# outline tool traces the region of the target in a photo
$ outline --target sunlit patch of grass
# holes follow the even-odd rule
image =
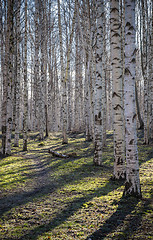
[[[17,186],[23,186],[27,177],[25,177],[26,173],[28,173],[30,168],[31,163],[32,162],[28,160],[19,155],[20,156],[14,155],[16,156],[11,156],[1,159],[0,165],[1,164],[0,183],[0,187],[7,189],[15,188]]]
[[[99,186],[103,187],[106,183],[106,179],[104,177],[104,179],[97,177],[99,176],[95,177],[93,177],[89,176],[91,177],[86,177],[80,180],[78,179],[72,184],[65,185],[63,189],[66,190],[72,191],[83,192],[93,191],[98,188],[99,188]]]
[[[151,237],[151,226],[145,236],[140,228],[151,225],[152,205],[149,201],[152,197],[152,179],[153,159],[149,157],[152,150],[150,146],[143,145],[139,145],[140,175],[143,199],[139,202],[133,198],[127,200],[122,197],[124,187],[124,183],[109,180],[113,170],[113,137],[112,132],[107,132],[107,144],[103,151],[103,166],[99,167],[93,165],[93,159],[94,147],[92,142],[85,142],[84,134],[69,135],[69,144],[62,146],[62,140],[61,133],[52,133],[49,137],[44,139],[43,142],[38,141],[38,133],[29,132],[28,148],[28,152],[22,152],[22,141],[21,139],[19,148],[13,148],[12,152],[12,156],[1,159],[0,163],[2,171],[1,184],[5,184],[3,189],[10,189],[12,192],[19,187],[24,191],[24,186],[30,187],[28,191],[31,191],[29,182],[36,181],[36,188],[39,190],[39,182],[41,175],[41,169],[43,174],[47,171],[48,177],[46,180],[41,179],[42,186],[41,190],[37,192],[32,196],[25,197],[18,206],[18,203],[8,210],[0,219],[0,239],[37,239],[41,240],[48,239],[56,240],[60,239],[76,239],[81,240],[85,239],[95,232],[102,228],[102,232],[106,232],[106,236],[102,239],[136,239],[139,235],[143,240],[143,236]],[[64,159],[52,156],[47,150],[50,148],[55,151],[67,154],[69,153],[76,152],[77,156]],[[140,226],[132,232],[132,223],[139,221]],[[40,171],[40,176],[36,174]]]
[[[140,176],[141,188],[143,193],[143,197],[150,198],[151,198],[151,196],[152,192],[151,192],[153,184],[153,158],[150,159],[150,160],[142,164],[140,168]]]

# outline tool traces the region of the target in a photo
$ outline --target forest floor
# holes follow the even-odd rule
[[[153,144],[148,146],[143,145],[142,133],[139,131],[139,151],[140,171],[142,194],[143,198],[139,200],[132,197],[126,198],[122,197],[124,187],[124,183],[110,180],[113,170],[113,137],[112,132],[108,132],[107,137],[107,145],[104,149],[103,156],[103,166],[99,167],[93,166],[93,143],[85,141],[84,134],[69,134],[69,145],[62,145],[61,133],[56,133],[52,134],[42,142],[38,141],[38,134],[29,132],[28,149],[27,153],[22,151],[22,141],[21,139],[19,148],[12,147],[12,155],[5,158],[0,158],[0,239],[4,239],[11,240],[15,239],[24,240],[38,239],[67,240],[76,239],[97,240],[101,239],[109,240],[142,239],[140,240],[153,239]],[[49,148],[60,153],[70,153],[75,152],[77,156],[66,158],[53,157],[48,151]]]

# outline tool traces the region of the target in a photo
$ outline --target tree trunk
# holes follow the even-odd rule
[[[143,129],[144,127],[144,123],[141,117],[140,109],[139,104],[138,96],[137,83],[135,83],[135,90],[136,104],[138,118],[140,126],[139,129]]]
[[[113,86],[113,92],[112,96],[113,108],[113,118],[114,140],[114,178],[117,179],[125,179],[126,175],[125,163],[125,159],[124,130],[124,125],[123,104],[123,92],[122,73],[123,63],[121,57],[121,25],[119,13],[119,3],[114,0],[112,0],[111,3],[111,57],[112,72]]]
[[[149,93],[149,87],[148,70],[148,35],[147,28],[148,28],[146,23],[148,23],[148,17],[146,13],[147,13],[147,4],[146,0],[142,0],[142,9],[143,29],[143,34],[142,45],[143,43],[142,50],[142,72],[144,80],[144,144],[149,144],[149,125],[148,127],[149,119],[149,112],[148,106],[149,96],[148,91]]]
[[[152,20],[151,24],[152,22],[151,29],[151,47],[150,45],[151,49],[151,54],[150,69],[150,94],[151,98],[150,105],[150,137],[153,141],[153,2],[152,4],[152,18],[151,22]]]
[[[64,80],[64,72],[63,55],[63,46],[62,33],[61,20],[60,5],[60,1],[58,0],[58,23],[59,31],[60,47],[60,56],[61,72],[61,76],[62,92],[62,128],[63,138],[63,142],[61,143],[66,144],[68,143],[67,132],[67,96],[66,92],[67,84]]]
[[[23,121],[23,151],[27,151],[27,139],[28,117],[28,87],[27,70],[27,0],[25,0],[25,33],[24,50],[24,104]]]
[[[21,3],[20,0],[18,0],[17,3],[16,23],[17,27],[16,40],[16,55],[17,53],[16,60],[16,72],[15,87],[16,101],[15,106],[16,104],[15,113],[15,133],[14,142],[14,146],[18,147],[19,145],[19,129],[20,123],[19,125],[20,115],[20,7]]]
[[[139,175],[139,167],[138,156],[137,141],[136,120],[135,97],[135,81],[136,71],[135,66],[136,68],[135,59],[136,50],[135,39],[135,1],[131,0],[126,0],[125,3],[125,75],[124,84],[125,116],[125,124],[126,130],[125,129],[126,140],[126,162],[127,166],[126,173],[126,180],[125,187],[123,195],[125,196],[130,195],[137,197],[141,197],[141,191]]]
[[[13,48],[14,44],[13,31],[13,17],[14,13],[13,8],[13,0],[9,0],[8,2],[7,9],[7,33],[6,40],[8,43],[6,50],[7,60],[7,90],[6,109],[6,140],[5,151],[5,155],[10,155],[11,153],[11,142],[12,124],[12,95],[13,77]]]
[[[103,145],[102,141],[103,137],[103,127],[102,108],[102,87],[104,79],[102,79],[103,75],[102,73],[103,69],[102,59],[103,53],[103,41],[102,43],[103,37],[102,39],[103,33],[103,14],[102,16],[104,6],[102,5],[101,0],[97,0],[97,36],[96,52],[96,58],[95,56],[96,62],[96,71],[95,90],[95,108],[94,117],[95,125],[94,123],[95,128],[94,133],[95,131],[95,137],[94,142],[95,144],[94,157],[93,161],[95,165],[102,165],[102,149]]]

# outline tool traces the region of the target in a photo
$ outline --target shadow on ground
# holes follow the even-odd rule
[[[110,238],[108,239],[119,240],[123,240],[134,239],[136,239],[131,237],[140,228],[143,215],[145,215],[148,210],[148,209],[152,209],[151,204],[151,199],[145,199],[139,200],[135,198],[131,197],[125,198],[124,197],[118,202],[115,203],[119,205],[115,213],[112,214],[110,218],[106,220],[102,226],[96,231],[86,238],[86,240],[102,240],[107,238],[111,234]],[[147,238],[147,232],[142,234],[146,236],[145,240],[149,238]],[[140,238],[135,238],[137,239],[145,239],[140,237]],[[143,231],[145,230],[140,229]],[[140,206],[137,205],[139,204]]]
[[[87,202],[92,200],[93,198],[102,196],[106,195],[110,192],[116,189],[122,185],[123,184],[122,182],[118,183],[114,183],[116,182],[109,180],[104,187],[98,188],[93,192],[92,193],[84,194],[84,196],[80,197],[78,197],[72,201],[68,203],[66,207],[60,212],[47,224],[40,225],[30,231],[18,239],[21,240],[31,239],[35,240],[38,239],[38,236],[53,230],[53,229],[57,227],[63,223],[77,211],[83,207],[83,204]]]

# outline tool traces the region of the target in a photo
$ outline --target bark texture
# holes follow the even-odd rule
[[[111,58],[112,72],[113,92],[112,96],[113,112],[113,119],[114,141],[114,178],[117,179],[125,179],[126,174],[125,163],[125,150],[124,125],[123,104],[123,91],[122,72],[123,64],[121,56],[121,23],[119,13],[119,2],[114,0],[111,0],[111,20],[110,18],[111,24]]]
[[[126,171],[126,181],[123,196],[132,195],[137,197],[141,197],[141,191],[139,175],[139,165],[138,158],[137,139],[136,122],[136,118],[135,89],[135,85],[136,69],[135,56],[136,52],[135,43],[135,36],[136,32],[135,27],[135,1],[131,0],[126,0],[125,3],[125,75],[124,88],[125,110],[125,124],[126,130],[125,128],[126,142],[126,162],[127,166]]]
[[[103,5],[101,2],[101,0],[98,0],[97,3],[97,34],[96,56],[96,71],[95,90],[95,109],[94,113],[95,131],[95,140],[94,138],[95,144],[94,157],[93,161],[95,165],[102,165],[102,151],[103,143],[102,145],[103,132],[102,105],[102,84],[103,78],[102,80],[103,73],[102,75],[103,68],[102,68],[103,44],[102,40],[103,32],[103,15],[102,17],[103,9]]]

